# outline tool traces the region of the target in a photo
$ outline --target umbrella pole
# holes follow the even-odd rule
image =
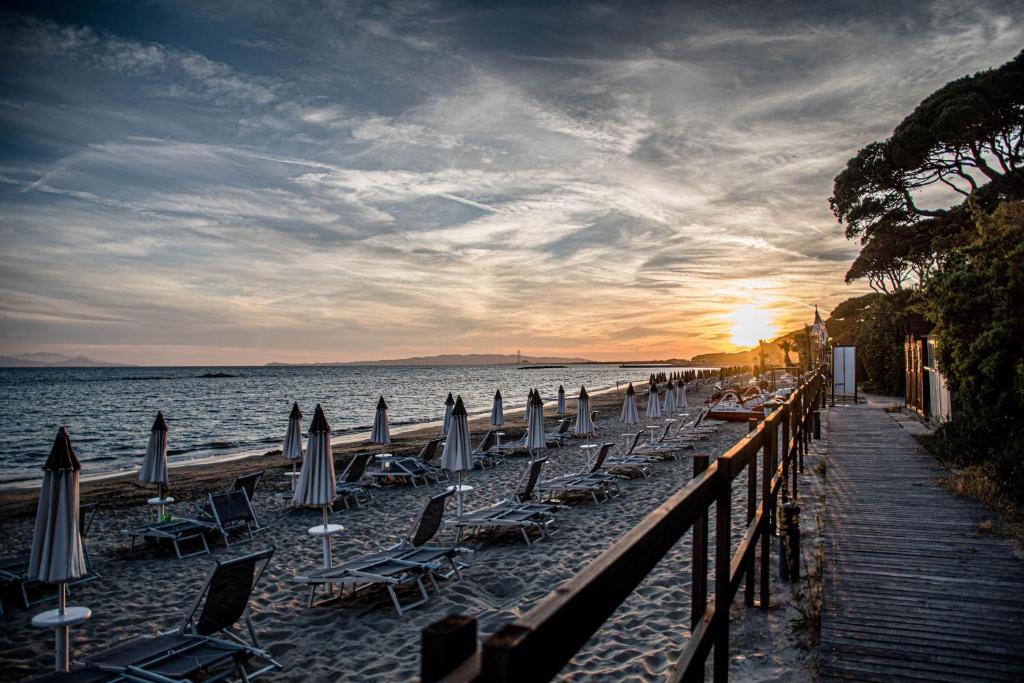
[[[69,657],[69,628],[66,624],[55,629],[55,670],[64,672],[69,671],[70,666]],[[58,584],[58,596],[59,600],[58,613],[61,618],[66,614],[66,585],[63,581]]]
[[[463,512],[463,503],[462,480],[463,473],[461,469],[458,471],[457,486],[457,517],[461,519]]]

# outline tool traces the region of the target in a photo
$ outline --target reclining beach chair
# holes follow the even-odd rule
[[[667,423],[662,433],[654,443],[642,443],[636,446],[634,454],[639,455],[645,455],[664,460],[677,460],[675,452],[688,448],[692,449],[694,446],[690,439],[678,438],[668,435],[673,423]]]
[[[26,553],[0,559],[0,585],[6,584],[15,586],[19,594],[23,607],[27,608],[36,602],[52,598],[52,592],[34,601],[29,598],[29,589],[37,583],[28,579],[29,557]],[[79,506],[79,531],[81,538],[86,571],[85,575],[67,583],[70,592],[71,587],[94,580],[101,577],[94,570],[92,559],[86,540],[98,507],[98,503],[86,503]],[[2,602],[0,600],[0,617],[4,614]]]
[[[501,460],[501,453],[495,449],[496,439],[496,430],[488,430],[482,439],[477,449],[472,452],[474,464],[474,466],[484,470],[489,466],[494,466]]]
[[[333,592],[333,585],[341,586],[341,593],[323,600],[320,604],[343,597],[345,586],[352,586],[352,594],[374,586],[385,587],[399,616],[409,609],[423,604],[430,599],[423,578],[429,579],[435,590],[439,590],[435,577],[449,578],[453,576],[461,578],[456,557],[460,550],[454,547],[434,546],[428,545],[442,524],[444,508],[453,491],[448,490],[429,499],[413,526],[409,535],[398,543],[385,549],[356,558],[330,568],[318,569],[305,576],[294,576],[295,581],[310,586],[309,605],[313,607],[318,587],[327,585],[329,592]],[[402,605],[398,597],[397,589],[415,585],[420,595],[413,601]],[[451,571],[441,573],[447,565]]]
[[[589,495],[596,504],[620,494],[616,476],[612,474],[601,472],[611,448],[612,443],[606,443],[601,445],[597,455],[588,471],[561,477],[538,484],[536,489],[539,494],[547,494],[549,500],[556,497],[576,494]]]
[[[93,656],[83,663],[76,662],[72,671],[53,673],[33,680],[41,682],[104,683],[115,681],[159,682],[192,681],[217,681],[229,678],[248,681],[281,667],[259,644],[251,619],[249,603],[253,590],[275,551],[270,548],[256,553],[216,563],[182,625],[174,630],[154,636],[139,637],[116,645]],[[237,632],[243,620],[249,639]],[[250,660],[257,660],[255,667],[250,667]]]
[[[476,533],[484,529],[519,529],[527,545],[532,545],[529,531],[535,531],[539,534],[540,540],[544,540],[557,530],[555,513],[561,506],[555,504],[532,502],[542,467],[547,459],[540,458],[530,462],[518,482],[511,498],[491,507],[466,513],[456,519],[446,521],[445,526],[455,526],[458,530],[457,542],[461,539],[464,531]]]
[[[373,457],[373,453],[361,453],[352,457],[336,484],[336,502],[340,501],[348,510],[350,499],[358,508],[360,504],[360,496],[365,496],[369,503],[374,501],[371,491],[371,483],[362,478],[369,462]]]
[[[416,456],[422,466],[433,474],[436,481],[449,481],[449,473],[440,466],[436,461],[442,439],[440,438],[435,438],[429,440],[422,448],[419,454]]]
[[[437,481],[439,476],[434,472],[434,468],[426,466],[415,457],[401,457],[392,459],[387,468],[366,472],[363,476],[380,483],[399,481],[410,484],[414,487],[427,484],[432,480]]]
[[[637,452],[641,440],[644,434],[639,431],[634,437],[630,445],[622,455],[609,455],[606,459],[602,468],[614,474],[629,478],[638,477],[648,477],[651,473],[647,465],[660,459],[650,455],[645,455]]]
[[[265,469],[236,477],[231,487],[225,491],[243,491],[245,492],[251,508],[252,503],[256,494],[256,490],[259,483],[265,474]],[[214,516],[207,496],[198,508],[197,520],[209,522],[214,522]],[[256,518],[254,508],[253,513],[254,522],[253,531],[263,530]]]
[[[148,540],[157,542],[168,541],[172,544],[177,558],[181,559],[209,553],[209,547],[206,540],[206,532],[214,529],[215,525],[211,522],[204,522],[194,519],[172,519],[171,521],[150,523],[133,529],[122,531],[131,537],[130,551],[134,552],[137,540]],[[201,546],[189,552],[182,553],[182,545],[197,541]]]
[[[230,535],[234,532],[241,532],[249,537],[245,541],[254,539],[253,533],[262,529],[259,525],[255,512],[244,489],[240,488],[232,490],[212,493],[207,494],[207,506],[210,511],[211,521],[215,530],[220,532],[226,547],[230,547]]]
[[[565,444],[571,436],[570,432],[571,420],[567,418],[562,418],[559,422],[556,428],[545,434],[545,438],[546,446],[551,447],[557,447]]]

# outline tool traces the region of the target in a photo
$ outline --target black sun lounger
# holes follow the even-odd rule
[[[446,522],[446,526],[456,526],[461,540],[463,531],[476,532],[486,529],[515,529],[520,531],[527,545],[533,544],[529,532],[536,531],[542,541],[557,530],[555,512],[561,507],[554,504],[533,502],[534,492],[546,457],[530,461],[525,471],[525,485],[522,476],[511,498],[494,506],[469,512],[456,519]]]
[[[318,587],[327,586],[330,593],[335,585],[341,586],[342,594],[329,597],[320,604],[341,598],[346,586],[352,586],[352,594],[376,585],[385,587],[399,616],[409,609],[424,604],[430,598],[423,580],[427,578],[437,591],[436,575],[445,578],[452,576],[460,577],[459,568],[455,558],[460,549],[454,547],[434,546],[428,545],[442,524],[444,507],[453,492],[448,490],[429,499],[415,523],[409,535],[393,546],[345,562],[328,569],[318,569],[307,575],[294,577],[297,582],[310,586],[309,605],[313,607]],[[398,589],[414,585],[418,590],[418,596],[411,602],[402,604],[397,593]],[[446,566],[451,570],[442,573]]]
[[[57,672],[33,680],[37,682],[104,683],[119,681],[157,682],[238,680],[247,681],[281,667],[258,643],[249,612],[249,602],[254,588],[274,553],[271,549],[216,563],[182,625],[175,630],[155,636],[144,636],[121,643],[98,653],[68,672]],[[238,633],[243,622],[247,633]]]

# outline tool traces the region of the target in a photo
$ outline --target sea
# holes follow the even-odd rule
[[[683,371],[687,367],[623,367],[607,364],[578,364],[524,369],[513,366],[344,366],[18,368],[0,369],[0,485],[25,485],[37,482],[59,426],[67,426],[85,478],[139,468],[157,411],[163,411],[169,430],[169,462],[179,463],[242,457],[280,448],[292,403],[297,400],[307,427],[317,403],[321,404],[336,439],[355,442],[370,435],[378,395],[386,400],[393,432],[442,420],[446,394],[461,395],[470,415],[489,414],[496,388],[501,390],[505,411],[524,407],[529,389],[537,387],[545,401],[556,400],[558,385],[564,385],[568,399],[577,395],[581,384],[593,393],[647,378],[652,371]]]

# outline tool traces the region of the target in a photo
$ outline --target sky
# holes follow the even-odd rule
[[[921,99],[953,78],[1007,62],[1024,44],[1021,5],[1007,2],[565,3],[181,1],[26,3],[0,12],[0,354],[51,351],[135,364],[239,364],[361,360],[447,353],[556,354],[611,360],[677,357],[735,348],[812,321],[814,304],[825,310],[865,289],[842,282],[859,245],[846,241],[827,204],[833,178],[861,146],[887,136]]]

